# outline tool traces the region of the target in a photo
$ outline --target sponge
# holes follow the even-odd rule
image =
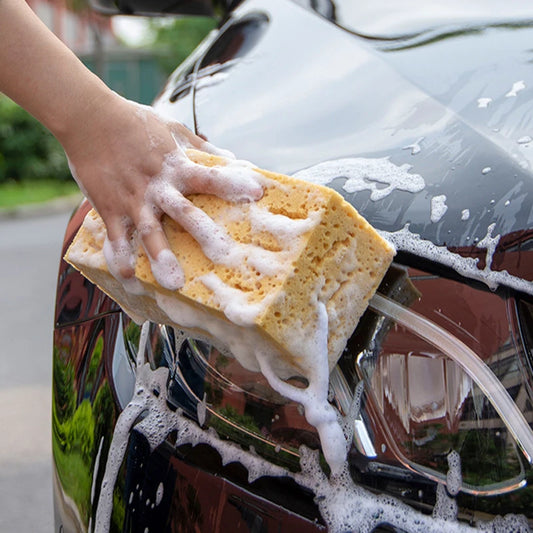
[[[256,168],[265,193],[258,202],[235,204],[212,195],[195,194],[188,198],[211,217],[235,243],[229,260],[216,263],[207,258],[199,244],[172,219],[164,217],[163,226],[170,245],[184,271],[186,283],[179,290],[171,291],[160,286],[152,274],[148,257],[139,244],[135,273],[142,287],[138,294],[129,292],[109,272],[103,254],[105,227],[95,210],[90,211],[68,250],[65,259],[118,303],[135,320],[168,324],[205,338],[222,341],[247,369],[258,370],[257,361],[237,356],[239,343],[260,341],[272,348],[280,359],[278,366],[284,375],[306,375],[310,355],[316,352],[315,342],[318,319],[317,302],[323,303],[327,311],[328,327],[327,347],[329,368],[333,368],[392,260],[395,250],[333,189]],[[226,159],[189,149],[186,154],[194,162],[208,166],[231,164]]]

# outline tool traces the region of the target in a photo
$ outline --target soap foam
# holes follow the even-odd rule
[[[238,289],[233,288],[226,284],[217,276],[213,273],[209,273],[199,279],[206,287],[212,291],[216,302],[223,311],[226,317],[233,323],[239,326],[252,326],[259,315],[263,312],[267,305],[272,299],[271,294],[259,302],[253,303],[249,302],[246,293]]]
[[[409,173],[412,166],[407,164],[398,166],[390,162],[388,158],[347,158],[323,162],[307,169],[297,172],[294,176],[311,182],[326,185],[337,178],[345,178],[343,188],[346,192],[353,193],[369,189],[371,200],[375,201],[383,199],[394,191],[399,190],[414,193],[422,191],[425,187],[425,182],[421,175]]]
[[[464,257],[448,250],[447,246],[438,246],[430,241],[422,239],[419,234],[413,233],[409,230],[409,224],[406,224],[402,229],[395,232],[380,231],[379,233],[399,250],[410,252],[422,257],[435,261],[451,268],[461,275],[465,277],[483,282],[490,288],[494,290],[501,284],[529,294],[533,294],[533,282],[511,275],[507,270],[497,271],[491,269],[492,258],[499,236],[495,237],[490,236],[496,224],[492,224],[488,227],[487,234],[478,244],[479,248],[487,247],[487,257],[485,269],[478,269],[478,258]]]
[[[482,98],[478,98],[477,102],[478,104],[478,108],[487,108],[492,101],[492,98],[488,97],[480,97]]]
[[[446,204],[446,195],[440,195],[432,197],[431,202],[431,211],[430,218],[431,222],[435,223],[439,222],[446,212],[448,208]]]
[[[335,410],[328,401],[329,372],[327,339],[328,335],[328,316],[325,305],[317,301],[317,311],[318,317],[316,334],[313,345],[315,349],[311,358],[313,365],[309,368],[308,379],[308,386],[304,389],[298,388],[280,380],[270,367],[269,360],[261,350],[256,350],[256,355],[262,372],[273,389],[284,396],[304,406],[306,419],[318,431],[324,455],[332,471],[332,475],[336,476],[340,473],[346,460],[347,442]]]
[[[424,137],[422,137],[416,141],[412,144],[403,147],[404,150],[411,150],[411,155],[416,155],[421,152],[421,147],[420,143],[424,140]]]
[[[523,80],[519,80],[521,81],[514,82],[512,87],[510,91],[506,93],[505,97],[516,97],[518,93],[526,88],[526,86]]]
[[[134,253],[135,248],[132,242],[124,237],[111,241],[106,234],[103,246],[103,255],[105,258],[110,272],[124,287],[129,292],[133,294],[141,294],[143,290],[141,283],[134,277],[136,257]],[[122,274],[125,272],[130,273],[129,276]]]
[[[177,260],[175,255],[168,249],[162,249],[159,253],[156,259],[151,259],[151,268],[155,278],[162,287],[171,290],[176,290],[184,285],[185,279],[183,271]]]

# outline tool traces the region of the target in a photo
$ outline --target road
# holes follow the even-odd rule
[[[53,525],[50,414],[51,405],[52,341],[54,295],[61,244],[69,213],[65,213],[21,219],[0,219],[0,481],[0,532],[53,532]]]

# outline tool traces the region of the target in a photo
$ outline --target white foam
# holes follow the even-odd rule
[[[478,247],[488,246],[486,265],[484,269],[478,268],[478,259],[470,257],[464,257],[448,250],[446,246],[438,246],[430,241],[422,239],[419,234],[413,233],[409,230],[409,224],[406,224],[402,229],[395,232],[380,231],[379,233],[399,250],[405,251],[416,254],[421,257],[435,261],[451,268],[461,275],[465,277],[483,282],[490,288],[494,290],[501,284],[529,294],[533,294],[533,282],[511,275],[507,270],[497,271],[491,269],[492,255],[495,249],[495,242],[499,236],[493,238],[491,234],[495,226],[491,224],[488,229],[486,237],[478,243]]]
[[[151,269],[154,277],[162,287],[171,290],[176,290],[182,287],[185,282],[185,278],[183,270],[177,260],[176,256],[168,249],[163,249],[158,255],[156,259],[151,259]]]
[[[492,98],[488,97],[480,97],[482,98],[478,98],[477,102],[478,104],[478,108],[487,108],[492,101]]]
[[[458,494],[462,485],[461,458],[458,452],[453,450],[447,455],[447,460],[449,468],[447,474],[447,481],[446,483],[447,491],[450,495],[455,496]]]
[[[164,492],[164,486],[162,482],[158,485],[156,492],[155,506],[159,506],[163,498]]]
[[[346,180],[343,186],[344,191],[351,193],[369,189],[371,200],[375,201],[383,199],[394,191],[399,190],[414,193],[419,192],[425,188],[425,180],[418,174],[410,174],[411,165],[405,164],[398,166],[390,162],[388,158],[347,158],[324,162],[296,173],[295,177],[319,184],[326,185],[338,178],[342,178]]]
[[[526,88],[526,86],[523,80],[519,80],[521,81],[514,82],[512,87],[510,91],[504,96],[508,97],[516,97],[518,93]]]
[[[468,209],[463,209],[461,213],[461,220],[465,221],[469,219],[470,217],[470,210]]]
[[[266,231],[275,236],[281,244],[283,244],[285,249],[289,249],[293,248],[293,244],[298,237],[316,227],[320,219],[320,212],[310,212],[308,217],[303,219],[293,219],[281,214],[276,214],[272,213],[266,208],[260,207],[256,204],[251,204],[249,208],[248,215],[252,228],[254,232]]]
[[[314,349],[310,358],[311,362],[307,376],[309,384],[305,389],[298,388],[280,380],[271,368],[268,356],[260,350],[256,351],[261,371],[268,381],[271,387],[279,393],[292,400],[303,405],[307,421],[316,428],[319,434],[323,452],[334,476],[340,473],[346,460],[347,442],[336,412],[328,401],[329,368],[328,361],[328,317],[325,305],[317,301],[317,327],[313,341]]]
[[[439,195],[431,198],[431,207],[430,218],[431,222],[435,223],[439,222],[446,212],[448,208],[446,204],[446,195]]]
[[[206,287],[212,291],[216,302],[223,311],[225,315],[231,322],[240,326],[252,326],[257,318],[265,309],[267,305],[272,299],[272,295],[269,295],[259,302],[255,303],[250,303],[247,295],[244,291],[231,287],[223,282],[215,273],[210,273],[198,278]]]
[[[412,144],[411,144],[404,147],[402,148],[406,150],[411,150],[411,155],[416,155],[421,152],[421,147],[420,143],[424,140],[424,137],[422,137],[416,141]]]
[[[120,238],[114,241],[110,241],[106,234],[102,249],[110,272],[123,286],[127,291],[133,294],[142,294],[143,290],[141,283],[136,279],[134,275],[136,259],[134,252],[135,247],[131,240],[124,238]],[[132,273],[129,277],[123,275],[124,270]]]

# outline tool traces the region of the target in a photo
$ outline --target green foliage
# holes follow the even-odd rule
[[[76,407],[76,399],[74,387],[75,372],[73,366],[69,361],[65,363],[62,359],[61,354],[58,349],[54,346],[53,368],[54,380],[55,384],[54,391],[54,400],[53,404],[55,413],[57,417],[57,422],[60,423],[72,417]]]
[[[0,183],[0,209],[8,209],[24,205],[40,203],[60,197],[76,196],[76,198],[81,199],[81,194],[77,185],[74,180],[68,181],[60,181],[52,179],[44,179],[36,180],[24,179],[24,181],[18,182],[11,181]]]
[[[75,411],[73,417],[64,423],[67,439],[67,451],[74,451],[78,452],[86,464],[90,464],[92,459],[92,454],[94,447],[94,431],[95,427],[92,406],[89,400],[84,400]]]
[[[151,28],[155,36],[155,47],[160,48],[165,52],[160,59],[160,64],[162,69],[166,74],[170,74],[179,64],[185,60],[207,34],[215,27],[217,23],[215,19],[207,17],[183,17],[172,20],[172,22],[157,20],[151,21]]]
[[[61,146],[48,130],[29,114],[9,99],[0,94],[0,184],[12,181],[18,182],[25,180],[47,179],[52,178],[65,181],[71,179],[65,155]]]
[[[86,524],[92,511],[91,498],[92,477],[99,443],[103,442],[102,456],[106,457],[111,441],[115,415],[114,403],[111,390],[107,382],[103,382],[96,392],[93,403],[87,397],[78,403],[75,370],[68,353],[73,347],[68,343],[59,348],[54,348],[53,368],[55,385],[52,406],[52,448],[58,476],[66,493],[76,504],[82,518]],[[87,378],[95,383],[101,365],[103,341],[95,344]]]

